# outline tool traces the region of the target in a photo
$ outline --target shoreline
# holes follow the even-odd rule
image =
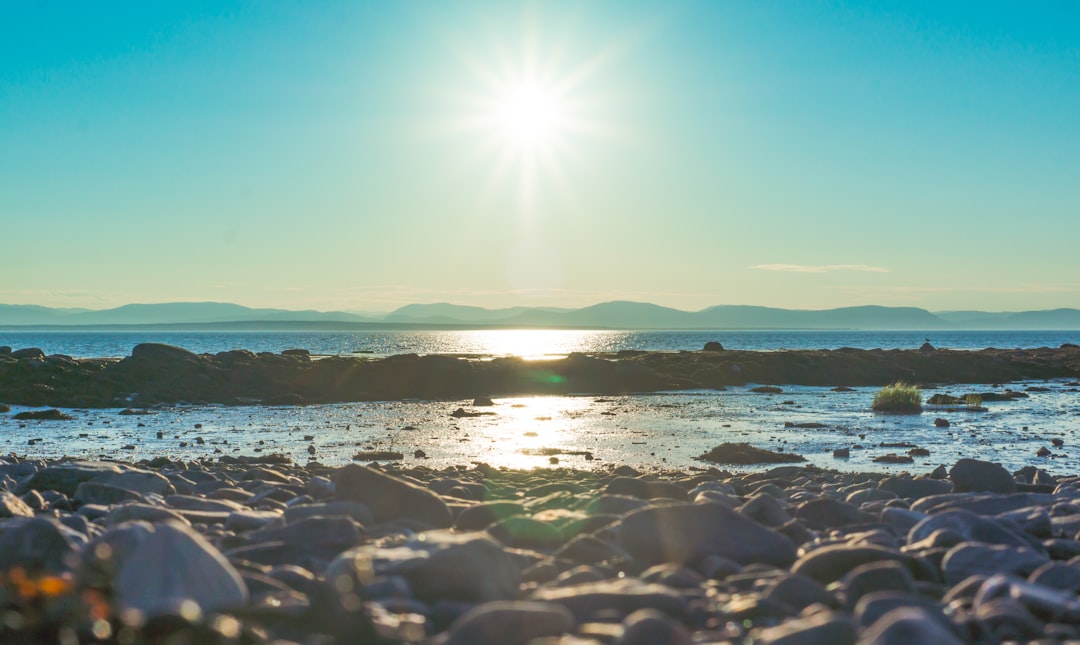
[[[1054,476],[1033,467],[1011,473],[992,463],[966,459],[928,474],[841,473],[791,464],[738,474],[719,467],[696,472],[667,469],[647,472],[614,463],[593,471],[496,469],[484,464],[441,468],[298,465],[278,455],[183,462],[161,457],[136,463],[0,458],[0,591],[6,594],[7,619],[0,629],[4,642],[46,642],[68,632],[83,642],[150,642],[178,637],[203,642],[249,642],[486,643],[670,643],[901,642],[963,643],[1005,638],[1023,628],[1024,639],[1080,637],[1075,557],[1080,556],[1080,512],[1050,512],[1080,503],[1080,476]]]
[[[76,359],[29,348],[0,352],[0,403],[36,406],[107,408],[139,407],[180,402],[233,404],[258,402],[269,405],[417,399],[445,400],[469,397],[544,394],[613,394],[725,388],[744,384],[836,386],[883,386],[898,380],[920,385],[1009,383],[1017,380],[1080,379],[1080,346],[1015,350],[864,350],[858,349],[767,351],[732,350],[667,352],[623,351],[612,354],[572,354],[562,359],[529,361],[519,358],[469,359],[444,355],[397,355],[383,358],[331,356],[314,360],[305,349],[287,350],[279,354],[241,350],[199,355],[177,347],[148,343],[136,346],[124,359]]]

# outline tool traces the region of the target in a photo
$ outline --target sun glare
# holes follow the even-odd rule
[[[496,121],[510,137],[522,143],[534,143],[546,140],[559,130],[562,115],[559,103],[553,92],[536,84],[521,84],[508,90],[499,102]]]

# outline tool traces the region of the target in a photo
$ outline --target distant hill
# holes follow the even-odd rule
[[[132,304],[105,310],[88,310],[54,309],[29,305],[0,305],[0,324],[41,325],[148,325],[178,323],[202,323],[256,321],[317,321],[372,322],[369,319],[343,312],[293,311],[277,309],[255,309],[229,303],[203,302]]]
[[[383,316],[365,316],[339,311],[324,312],[311,310],[258,309],[218,302],[131,304],[107,310],[62,309],[28,305],[0,305],[0,325],[66,327],[162,325],[242,325],[246,328],[258,328],[257,322],[277,328],[297,328],[306,324],[323,328],[334,323],[391,328],[532,327],[633,329],[825,329],[898,330],[981,329],[1002,330],[1080,330],[1080,310],[1067,308],[1042,311],[1006,312],[956,311],[932,312],[914,307],[859,306],[821,310],[799,310],[739,305],[720,305],[692,312],[642,302],[612,301],[577,309],[518,307],[496,309],[440,303],[408,305]]]

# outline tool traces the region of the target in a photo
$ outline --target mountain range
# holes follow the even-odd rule
[[[800,310],[740,305],[719,305],[696,311],[684,311],[648,303],[612,301],[577,309],[537,307],[518,307],[495,309],[441,303],[408,305],[387,314],[359,314],[342,311],[256,309],[230,303],[190,302],[127,305],[105,310],[51,308],[34,305],[0,305],[0,325],[11,328],[181,325],[226,328],[258,328],[261,323],[276,329],[314,326],[323,329],[337,325],[345,328],[516,327],[640,329],[836,329],[891,330],[984,329],[1065,330],[1080,329],[1080,310],[1071,308],[1015,312],[949,311],[932,312],[912,307],[857,306],[822,310]]]

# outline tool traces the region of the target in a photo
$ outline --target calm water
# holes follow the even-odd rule
[[[1080,385],[1067,381],[1009,385],[1014,388],[1048,386],[1050,390],[1008,403],[988,403],[986,412],[928,410],[917,416],[881,416],[870,411],[874,387],[839,394],[826,388],[785,387],[782,395],[754,394],[745,386],[722,392],[702,391],[606,397],[576,396],[498,398],[490,416],[456,419],[449,414],[472,401],[393,401],[274,408],[262,407],[181,406],[156,409],[150,416],[120,416],[117,410],[66,410],[76,419],[62,422],[16,422],[10,414],[0,414],[0,451],[28,456],[139,459],[159,455],[188,459],[234,454],[284,453],[303,464],[313,445],[315,458],[326,464],[345,464],[360,450],[389,449],[405,453],[405,464],[422,463],[434,467],[483,461],[499,467],[551,467],[549,451],[589,452],[595,459],[573,454],[559,454],[560,466],[589,467],[613,463],[684,468],[705,465],[694,458],[721,442],[748,442],[756,446],[799,453],[819,465],[846,470],[909,470],[920,473],[967,456],[999,461],[1012,470],[1032,463],[1056,473],[1080,473],[1080,424]],[[763,350],[852,347],[913,348],[928,338],[938,347],[962,349],[1056,346],[1080,340],[1078,332],[666,332],[501,330],[497,331],[229,333],[92,332],[0,334],[0,345],[40,348],[74,356],[126,356],[138,342],[164,342],[202,353],[240,348],[274,352],[297,347],[321,354],[393,354],[402,352],[542,356],[562,355],[575,351],[696,350],[712,339],[730,348]],[[876,456],[908,450],[880,445],[907,441],[932,451],[909,466],[887,466],[873,462]],[[1036,458],[1037,449],[1051,446],[1052,437],[1066,441],[1054,458]],[[954,386],[952,394],[987,391],[987,386]],[[833,460],[832,449],[851,447],[849,460]],[[818,428],[787,428],[785,422],[823,424]],[[951,428],[935,428],[936,416],[949,418]],[[427,459],[414,459],[415,450],[425,451]]]
[[[403,353],[509,355],[532,357],[565,355],[571,352],[611,352],[623,350],[700,350],[707,341],[720,341],[726,348],[751,350],[866,348],[917,348],[928,337],[936,347],[959,349],[1056,347],[1067,342],[1080,343],[1080,331],[914,331],[892,332],[870,331],[593,331],[571,330],[478,330],[474,331],[292,332],[64,332],[0,333],[0,344],[15,347],[38,347],[50,354],[58,353],[79,357],[126,357],[135,345],[144,342],[160,342],[179,346],[198,353],[213,353],[235,349],[277,352],[291,348],[304,348],[316,354],[371,354],[379,356]]]

